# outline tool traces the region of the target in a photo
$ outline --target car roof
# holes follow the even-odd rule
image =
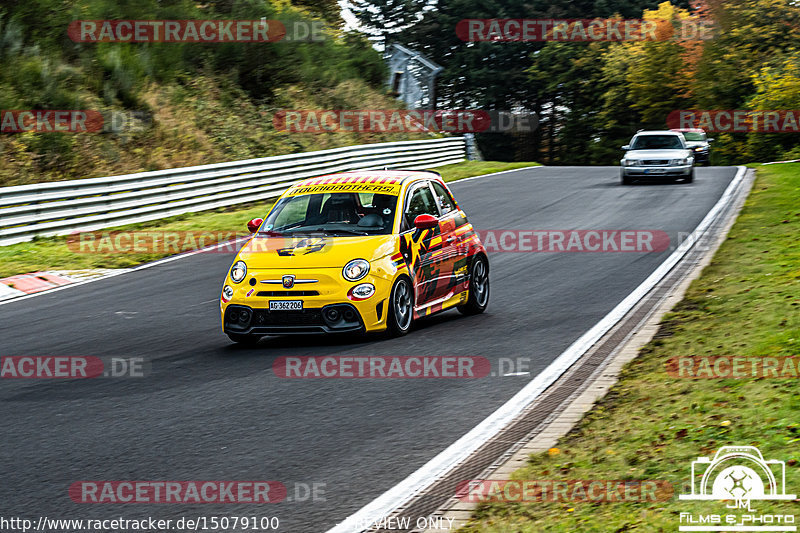
[[[352,171],[326,175],[310,178],[301,181],[294,184],[293,187],[298,187],[336,183],[336,184],[357,183],[400,184],[417,179],[441,178],[439,172],[424,170],[366,170],[362,171]]]
[[[670,130],[670,131],[682,133],[701,133],[705,134],[706,133],[703,129],[697,128],[675,128]]]
[[[655,130],[651,131],[643,131],[639,132],[634,136],[653,135],[678,135],[678,132],[671,130]]]

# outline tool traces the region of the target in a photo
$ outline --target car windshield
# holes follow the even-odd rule
[[[261,227],[261,232],[271,234],[323,234],[339,236],[390,234],[392,230],[397,202],[397,196],[385,194],[359,193],[322,193],[291,196],[281,199],[271,211]]]
[[[705,133],[699,132],[683,132],[683,135],[686,141],[705,141],[706,137]]]
[[[680,138],[676,135],[641,135],[636,138],[633,143],[632,148],[634,150],[663,149],[682,149],[683,147]]]

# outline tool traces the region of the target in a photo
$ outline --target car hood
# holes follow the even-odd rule
[[[689,148],[702,147],[708,147],[709,145],[707,142],[703,141],[687,141],[687,145]]]
[[[631,150],[626,153],[625,157],[631,159],[676,159],[688,157],[692,153],[688,150],[680,149],[663,149],[659,150]]]
[[[326,236],[305,236],[277,237],[258,235],[252,237],[239,251],[238,258],[246,262],[249,269],[290,268],[323,268],[342,267],[349,261],[359,258],[374,261],[394,252],[396,247],[395,240],[397,236],[391,235],[334,237]]]

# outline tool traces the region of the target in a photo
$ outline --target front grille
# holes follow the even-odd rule
[[[643,160],[643,165],[648,166],[660,166],[667,165],[669,164],[669,160]]]
[[[302,290],[298,291],[261,291],[257,293],[257,296],[262,297],[289,297],[312,296],[318,296],[320,292],[313,290]]]
[[[275,311],[271,312],[266,309],[255,309],[252,324],[254,326],[323,326],[324,324],[320,309],[305,309],[301,311]]]

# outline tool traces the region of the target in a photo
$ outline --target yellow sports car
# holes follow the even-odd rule
[[[473,228],[438,173],[431,171],[356,171],[303,180],[286,190],[264,219],[254,219],[247,224],[253,235],[236,256],[223,285],[220,305],[223,331],[236,343],[254,343],[264,335],[390,331],[394,336],[407,334],[414,319],[455,307],[465,314],[483,313],[489,302],[489,266],[486,251]]]

